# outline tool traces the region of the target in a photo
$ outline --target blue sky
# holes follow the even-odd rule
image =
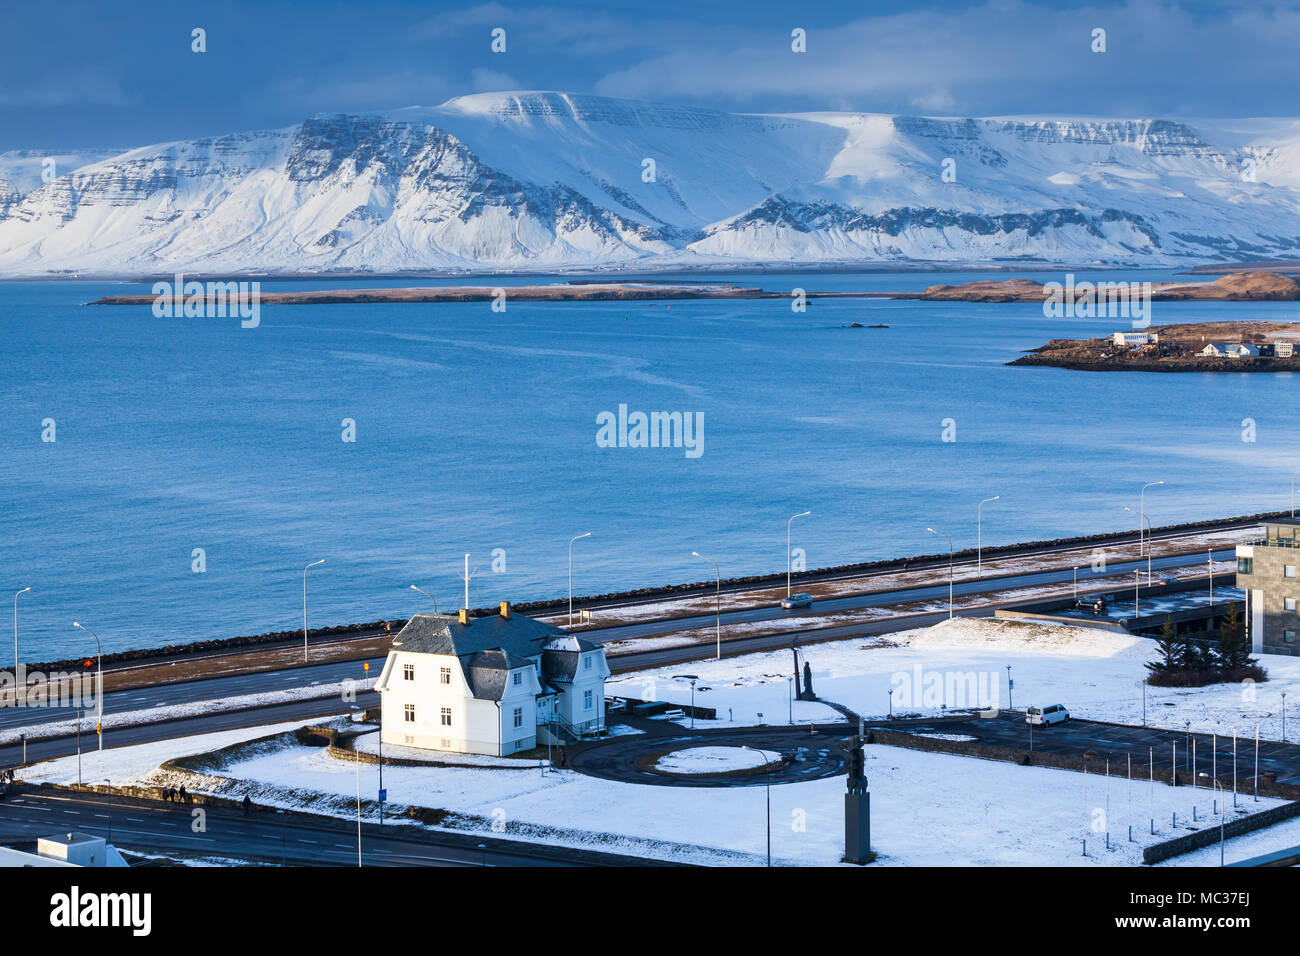
[[[380,110],[410,105],[434,105],[458,94],[507,89],[555,89],[749,111],[838,109],[954,115],[1035,114],[1180,117],[1294,115],[1300,79],[1300,0],[1290,3],[1048,3],[1008,0],[961,3],[836,2],[547,0],[539,3],[330,3],[311,0],[223,0],[211,3],[146,0],[109,4],[61,0],[7,5],[0,41],[0,148],[122,147],[241,130],[290,125],[315,112]],[[790,30],[807,30],[807,54],[790,52]],[[206,29],[207,53],[191,53],[191,29]],[[506,53],[490,52],[492,28],[506,29]],[[1092,30],[1106,29],[1106,53],[1090,51]]]

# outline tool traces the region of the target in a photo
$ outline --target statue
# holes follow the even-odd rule
[[[867,789],[868,783],[865,773],[864,766],[863,742],[861,736],[855,736],[850,740],[849,751],[849,765],[847,786],[850,793],[862,792]]]
[[[803,684],[804,682],[802,700],[817,700],[816,696],[813,690],[812,676],[809,662],[805,661],[804,665]]]

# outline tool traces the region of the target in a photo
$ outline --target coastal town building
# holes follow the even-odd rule
[[[1254,652],[1294,655],[1300,652],[1297,636],[1300,632],[1300,614],[1297,610],[1300,594],[1300,517],[1267,520],[1262,536],[1238,546],[1236,550],[1238,564],[1237,585],[1246,592],[1247,626]]]
[[[1255,347],[1247,344],[1219,342],[1207,344],[1199,354],[1205,357],[1215,357],[1238,358],[1255,357],[1259,355],[1259,350]]]
[[[381,694],[382,741],[386,744],[452,752],[506,756],[542,745],[567,743],[604,730],[605,680],[610,674],[603,646],[513,611],[502,601],[499,613],[475,618],[462,608],[457,615],[417,614],[396,635],[375,689]]]
[[[1158,344],[1159,338],[1157,333],[1130,331],[1116,331],[1113,336],[1114,345],[1122,347],[1129,347]]]

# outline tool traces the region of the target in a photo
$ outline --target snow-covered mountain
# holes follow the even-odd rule
[[[107,158],[90,155],[49,182],[5,172],[4,156],[34,157],[30,153],[0,155],[0,275],[37,276],[65,271],[113,275],[185,272],[480,271],[766,263],[1041,261],[1074,264],[1141,264],[1300,256],[1300,120],[1205,121],[1004,118],[954,119],[839,113],[780,115],[735,114],[561,93],[503,93],[458,97],[437,108],[414,108],[383,114],[317,116],[291,128],[148,146]]]

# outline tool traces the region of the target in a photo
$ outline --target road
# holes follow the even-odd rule
[[[197,701],[220,700],[284,690],[309,688],[377,676],[384,660],[376,656],[367,662],[350,661],[191,681],[104,694],[103,713],[110,714],[192,704]],[[810,613],[856,610],[920,601],[947,601],[947,583],[874,592],[818,601]],[[713,613],[586,630],[582,636],[602,644],[714,625]],[[953,595],[960,597],[1001,590],[1071,582],[1074,572],[1064,569],[956,582]],[[701,657],[708,651],[696,646],[617,656],[610,661],[620,671],[680,662]],[[0,707],[0,730],[70,720],[77,714],[66,708]],[[806,630],[818,640],[881,633],[899,629],[900,618]],[[786,611],[780,605],[722,612],[722,625],[783,620],[793,614],[806,616],[810,610]],[[773,638],[734,639],[726,641],[727,655],[790,645],[790,634]],[[1111,563],[1104,574],[1113,576],[1147,568],[1145,560]],[[1151,561],[1153,571],[1189,565],[1189,556],[1172,556]],[[917,628],[937,621],[946,615],[935,613],[909,616],[902,625]],[[1219,551],[1215,559],[1232,558],[1233,551]],[[1081,584],[1094,575],[1089,566]],[[362,663],[372,666],[367,675]]]
[[[260,810],[246,817],[238,811],[205,806],[202,832],[194,832],[193,807],[121,797],[19,786],[0,806],[0,843],[33,851],[36,838],[73,830],[106,837],[121,850],[152,856],[209,857],[291,865],[357,866],[357,831],[356,820]],[[463,834],[435,832],[407,825],[364,823],[361,835],[362,864],[390,866],[603,866],[668,865],[635,857]]]

